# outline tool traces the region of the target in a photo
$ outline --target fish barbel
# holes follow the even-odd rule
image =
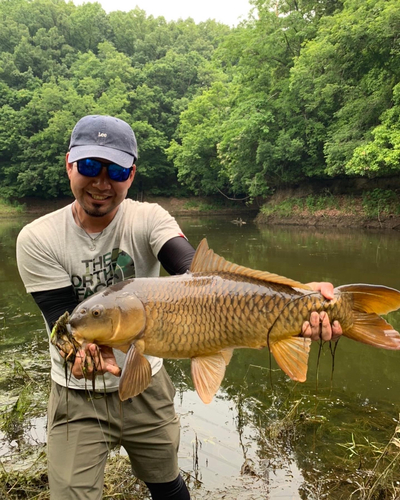
[[[124,400],[139,394],[147,387],[151,379],[151,367],[144,354],[173,359],[190,358],[193,384],[203,402],[209,403],[219,388],[234,350],[238,348],[269,349],[280,367],[291,379],[303,382],[306,378],[311,340],[300,336],[303,322],[309,320],[312,311],[326,311],[331,321],[338,320],[346,337],[384,349],[400,349],[400,335],[380,315],[400,308],[400,291],[382,286],[361,284],[346,285],[335,288],[333,300],[328,300],[305,284],[268,272],[258,271],[231,263],[213,252],[204,238],[197,249],[189,272],[183,275],[153,278],[134,278],[113,285],[93,295],[80,303],[70,316],[63,315],[54,329],[53,343],[72,353],[73,345],[82,346],[88,343],[110,346],[127,353],[119,384],[119,397]]]

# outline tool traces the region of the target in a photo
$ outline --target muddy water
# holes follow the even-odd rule
[[[229,366],[221,389],[211,405],[204,405],[193,391],[190,375],[190,365],[187,361],[165,362],[177,389],[176,407],[181,416],[182,434],[180,453],[180,468],[189,474],[194,498],[285,498],[289,499],[320,498],[349,498],[362,474],[360,470],[373,468],[380,450],[387,444],[395,430],[400,410],[399,353],[380,350],[343,339],[338,343],[334,358],[329,345],[313,344],[307,383],[301,384],[292,383],[271,361],[267,351],[240,350],[236,352]],[[204,236],[208,238],[210,247],[231,261],[250,267],[274,272],[301,281],[330,281],[337,285],[348,283],[374,283],[399,288],[398,257],[400,253],[400,235],[396,232],[385,232],[287,227],[259,227],[249,222],[240,226],[225,218],[205,217],[179,219],[179,224],[195,247]],[[47,345],[41,317],[31,298],[26,295],[18,276],[15,260],[15,237],[26,220],[0,221],[0,363],[4,366],[21,362],[26,370],[45,382],[48,367],[46,354]],[[3,436],[2,452],[5,457],[20,446],[18,440],[41,444],[45,438],[45,417],[39,414],[31,417],[20,434]],[[10,372],[0,377],[0,403],[4,409],[17,397]],[[391,313],[388,320],[400,330],[400,313]]]

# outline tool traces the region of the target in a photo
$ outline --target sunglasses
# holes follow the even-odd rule
[[[101,161],[89,158],[84,159],[77,160],[77,169],[80,174],[89,177],[95,177],[99,175],[101,171],[102,167],[106,167],[109,178],[114,181],[121,182],[126,181],[129,177],[132,167],[127,168],[113,163],[110,164],[101,162]]]

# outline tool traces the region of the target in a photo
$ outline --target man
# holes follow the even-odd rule
[[[173,217],[156,204],[140,203],[125,198],[136,171],[137,147],[134,133],[127,123],[114,117],[92,115],[81,118],[72,132],[69,152],[66,156],[66,168],[75,201],[66,207],[36,220],[22,230],[17,241],[17,258],[19,270],[26,287],[42,311],[49,335],[54,323],[67,309],[70,313],[82,299],[115,282],[133,277],[158,276],[161,265],[172,274],[183,273],[189,268],[194,252]],[[77,356],[69,377],[65,378],[64,361],[57,349],[50,344],[52,386],[48,410],[48,470],[51,499],[100,499],[102,495],[104,468],[109,449],[119,443],[126,449],[135,475],[147,484],[153,499],[185,500],[191,498],[178,469],[179,422],[173,406],[174,389],[160,359],[148,356],[152,369],[152,383],[143,393],[132,399],[120,402],[117,391],[124,355],[109,348],[89,344]],[[314,312],[303,327],[303,335],[316,339],[329,340],[342,334],[340,326],[336,321],[331,327],[327,314]],[[328,298],[333,298],[333,286],[328,283],[313,283],[314,289],[319,290]],[[104,375],[96,379],[95,388],[99,393],[87,398],[88,381],[97,375]]]

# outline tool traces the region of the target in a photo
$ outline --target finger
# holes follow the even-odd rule
[[[99,365],[101,368],[101,359],[98,353],[97,345],[93,344],[88,344],[84,349],[80,350],[75,363],[74,363],[72,372],[75,377],[79,379],[85,378],[89,380],[92,380],[98,370],[96,369]]]
[[[83,360],[82,365],[83,376],[87,379],[91,380],[92,379],[94,370],[95,370],[92,358],[90,353],[86,353],[85,359]]]
[[[332,323],[331,328],[332,326],[332,340],[334,341],[338,340],[343,333],[340,323],[336,320]]]
[[[117,364],[114,353],[113,349],[111,347],[100,345],[99,347],[102,360],[102,364],[104,372],[108,372],[118,377],[121,375],[121,368]]]
[[[324,311],[322,311],[319,316],[320,320],[320,327],[321,331],[320,336],[324,341],[330,341],[332,337],[332,331],[330,322],[328,314]]]
[[[101,375],[107,372],[119,377],[121,374],[121,369],[117,364],[115,358],[112,348],[104,346],[99,346],[96,344],[89,344],[87,348],[92,364],[93,368],[92,369],[91,375]]]
[[[96,344],[89,344],[87,348],[88,350],[88,357],[90,358],[92,366],[93,371],[100,372],[102,372],[104,368],[103,364],[103,360],[98,347]]]
[[[320,318],[319,314],[315,311],[313,311],[310,316],[311,334],[311,340],[316,341],[320,340],[321,336],[320,337],[321,332],[320,323]]]
[[[112,374],[118,377],[120,377],[122,372],[121,368],[118,366],[108,364],[106,367],[106,371],[107,371]]]
[[[310,320],[303,323],[302,330],[303,336],[307,338],[311,338],[311,340],[319,340],[320,338],[320,318],[318,313],[314,311],[313,311],[310,316]]]
[[[334,298],[334,288],[332,283],[326,282],[322,282],[321,284],[320,291],[324,298],[331,300]]]
[[[302,326],[302,336],[306,338],[311,338],[312,331],[311,330],[311,326],[309,322],[310,321],[305,321]]]
[[[101,351],[103,358],[106,357],[111,356],[109,357],[114,357],[114,353],[113,348],[108,346],[100,345],[99,347]]]
[[[72,374],[75,378],[80,379],[84,378],[85,374],[84,373],[85,371],[84,366],[85,362],[86,354],[84,350],[79,350],[76,354],[75,361],[72,367]]]

